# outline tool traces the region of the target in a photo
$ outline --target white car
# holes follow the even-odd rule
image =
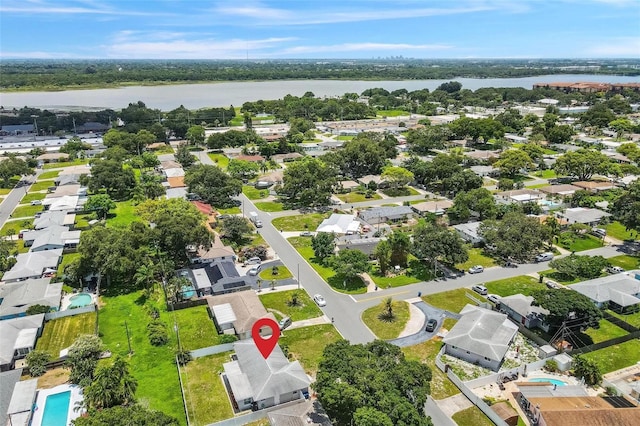
[[[319,294],[315,294],[313,297],[314,302],[320,307],[322,307],[326,306],[326,301],[323,296]]]
[[[487,296],[487,300],[492,303],[497,305],[498,304],[500,303],[500,296],[494,294],[490,294]]]
[[[257,276],[261,268],[260,265],[259,265],[251,268],[247,273],[247,275],[252,276]]]
[[[473,266],[467,271],[471,274],[482,273],[484,270],[483,266],[479,265],[475,265],[477,266]]]
[[[611,273],[612,274],[616,274],[620,273],[625,272],[624,268],[617,266],[611,266],[607,267],[607,272]]]

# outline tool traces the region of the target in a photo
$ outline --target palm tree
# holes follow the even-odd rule
[[[92,408],[101,409],[112,407],[118,405],[127,405],[135,402],[135,392],[137,388],[137,380],[130,374],[127,362],[118,355],[112,365],[99,368],[92,382],[85,390],[84,394],[87,405]]]
[[[148,290],[150,286],[150,281],[154,278],[155,274],[155,267],[151,264],[142,264],[136,271],[134,278],[137,286],[143,286]]]
[[[382,301],[382,311],[378,315],[378,319],[384,322],[393,322],[396,317],[393,311],[393,301],[392,297],[388,297]]]

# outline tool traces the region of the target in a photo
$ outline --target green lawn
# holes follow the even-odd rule
[[[281,265],[276,267],[277,272],[274,276],[273,272],[273,268],[267,268],[260,272],[259,277],[264,280],[280,280],[294,277],[293,275],[286,266]]]
[[[322,221],[329,216],[329,214],[317,213],[310,213],[301,215],[289,216],[276,218],[271,222],[275,228],[285,231],[302,231],[306,230],[313,231],[317,228]]]
[[[393,301],[393,311],[396,316],[392,322],[381,321],[378,316],[385,311],[384,302],[378,305],[365,310],[362,315],[362,320],[365,324],[373,333],[377,338],[385,340],[397,338],[404,329],[409,319],[409,304],[404,301]]]
[[[538,280],[529,276],[523,275],[510,278],[488,282],[483,284],[487,288],[489,293],[496,294],[500,296],[507,296],[520,293],[526,295],[530,295],[533,291],[546,289],[546,285],[538,282]]]
[[[382,199],[380,195],[374,192],[370,198],[367,198],[364,193],[354,192],[351,192],[343,194],[336,194],[337,197],[342,201],[346,203],[355,203],[367,201],[371,200],[375,200]]]
[[[217,209],[218,213],[222,214],[226,214],[233,215],[242,213],[240,207],[235,206],[230,208],[224,209]]]
[[[224,371],[223,364],[230,361],[230,352],[226,352],[199,358],[191,361],[185,367],[181,367],[181,376],[186,396],[186,403],[189,415],[190,425],[201,426],[233,417],[233,411],[226,391],[220,375]]]
[[[315,261],[314,253],[311,244],[311,238],[305,237],[291,237],[288,240],[292,245],[305,259],[316,272],[332,287],[337,291],[350,294],[360,294],[366,292],[366,286],[360,277],[348,281],[345,283],[341,276],[338,276],[333,269],[320,264]]]
[[[76,214],[75,222],[74,223],[74,227],[77,229],[85,229],[89,228],[89,221],[95,219],[95,214],[93,213],[90,213],[86,214]]]
[[[80,253],[67,253],[62,255],[62,260],[57,270],[61,276],[64,272],[64,268],[75,260],[80,258],[81,257]],[[58,273],[55,274],[58,275]]]
[[[186,350],[193,350],[215,345],[219,344],[219,339],[218,334],[213,322],[209,317],[206,306],[197,306],[189,308],[174,311],[179,329],[181,346]]]
[[[451,418],[460,426],[493,426],[494,424],[480,409],[473,405],[472,407],[465,409],[454,414]]]
[[[401,274],[389,276],[382,276],[377,266],[369,275],[377,286],[381,288],[398,287],[422,281],[429,281],[434,278],[433,271],[430,265],[428,265],[414,258],[415,259],[409,261],[409,267]]]
[[[603,228],[607,231],[607,235],[608,235],[619,240],[632,240],[639,237],[636,232],[628,231],[622,223],[615,221],[603,226]]]
[[[432,379],[430,383],[431,391],[431,396],[435,399],[443,399],[458,394],[459,390],[435,364],[435,358],[442,345],[441,341],[437,340],[430,340],[417,345],[401,348],[408,360],[414,360],[426,364],[431,368],[432,374]]]
[[[593,361],[599,366],[602,373],[604,374],[634,365],[640,360],[640,340],[636,339],[620,344],[605,348],[582,355],[582,356]]]
[[[422,298],[425,302],[433,306],[455,313],[459,313],[462,308],[467,304],[475,305],[475,303],[464,294],[468,293],[473,294],[477,299],[482,299],[482,297],[476,293],[475,293],[470,290],[464,288],[423,296]]]
[[[628,323],[638,328],[640,328],[640,312],[633,313],[629,314],[620,314],[616,312],[609,310],[608,312],[614,316],[619,318]]]
[[[30,205],[21,205],[16,207],[12,213],[12,217],[16,218],[29,217],[34,217],[36,213],[42,211],[44,207],[41,205],[32,206]]]
[[[618,337],[624,336],[628,333],[621,328],[608,321],[604,319],[599,322],[600,327],[597,329],[593,328],[589,328],[583,333],[592,338],[593,343],[597,343]]]
[[[407,196],[420,195],[420,193],[414,189],[410,187],[406,186],[401,188],[393,188],[381,189],[380,191],[390,197],[400,197]]]
[[[551,179],[557,177],[556,172],[552,169],[548,169],[546,170],[536,171],[536,172],[532,174],[536,177],[546,179]],[[548,186],[548,185],[549,184],[545,185]]]
[[[35,200],[42,200],[46,197],[46,193],[40,193],[36,192],[34,193],[29,193],[25,194],[20,202],[20,203],[25,204]]]
[[[274,202],[254,202],[255,206],[260,210],[266,212],[279,212],[284,210],[283,204],[282,203]]]
[[[247,196],[250,200],[256,200],[265,198],[269,195],[269,191],[266,189],[256,189],[255,187],[248,185],[243,185],[242,190],[243,194]]]
[[[341,340],[342,338],[333,325],[329,324],[318,325],[294,329],[285,330],[279,340],[280,343],[288,346],[291,358],[299,361],[308,375],[315,377],[324,348],[329,344]]]
[[[43,169],[55,169],[67,167],[87,164],[89,163],[89,159],[76,159],[76,160],[64,162],[60,162],[48,163],[43,165]]]
[[[273,309],[281,312],[295,321],[314,318],[322,316],[322,312],[309,296],[304,289],[300,290],[294,290],[274,292],[263,292],[259,297],[263,305],[268,309]],[[299,306],[289,306],[288,302],[294,293],[298,293]]]
[[[36,192],[46,190],[50,187],[54,187],[55,185],[54,181],[52,180],[41,180],[43,181],[38,181],[33,184],[32,185],[29,189],[29,192]]]
[[[138,382],[136,397],[140,403],[152,409],[161,411],[178,419],[182,425],[186,423],[183,407],[177,368],[174,359],[174,355],[177,348],[176,336],[173,330],[173,316],[165,311],[158,290],[153,295],[154,305],[160,310],[160,320],[164,322],[168,328],[169,343],[165,346],[155,347],[150,344],[147,335],[147,325],[151,319],[144,304],[144,299],[142,290],[134,293],[112,297],[101,297],[103,305],[99,314],[99,325],[100,335],[107,348],[113,353],[128,357],[127,333],[125,327],[125,320],[128,327],[133,355],[129,358],[130,370]]]
[[[341,141],[348,141],[353,139],[355,137],[353,136],[347,136],[341,135],[336,137],[336,140]]]
[[[490,257],[484,255],[481,248],[471,248],[468,250],[469,258],[465,263],[457,264],[456,267],[462,270],[466,270],[475,265],[480,265],[486,268],[491,267],[497,265],[494,259]]]
[[[568,250],[578,252],[592,249],[602,247],[602,240],[592,235],[587,234],[575,237],[572,232],[565,232],[560,235],[560,246]],[[567,240],[572,242],[569,244],[562,244],[564,234],[568,237]]]
[[[631,270],[635,269],[640,268],[640,257],[636,257],[628,255],[621,255],[613,257],[606,259],[614,266],[619,266],[627,270]]]
[[[42,180],[53,179],[57,178],[58,176],[61,172],[61,170],[50,170],[52,171],[48,171],[41,173],[38,177],[38,181]]]
[[[406,116],[410,116],[411,114],[412,113],[402,110],[378,110],[377,112],[377,116],[382,117],[391,117]]]
[[[10,234],[13,235],[17,235],[21,229],[32,229],[34,220],[32,219],[22,219],[20,220],[15,220],[7,221],[0,230],[0,235],[5,236]]]
[[[141,218],[136,214],[135,207],[130,199],[129,201],[116,202],[116,208],[110,211],[108,218],[106,222],[107,226],[114,227],[126,227],[131,223],[135,221],[141,221]]]
[[[96,317],[96,313],[86,313],[62,318],[46,322],[42,335],[37,341],[36,349],[45,351],[52,355],[52,359],[57,359],[61,350],[72,345],[76,338],[84,334],[95,334]]]
[[[216,164],[219,168],[225,169],[227,168],[229,161],[229,160],[224,154],[220,153],[209,153],[207,154]]]
[[[0,188],[0,195],[7,195],[11,192],[12,188]]]

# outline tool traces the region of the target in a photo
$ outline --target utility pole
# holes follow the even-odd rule
[[[34,139],[35,141],[39,133],[38,131],[37,118],[40,116],[36,115],[31,115],[34,121],[35,133]]]
[[[75,118],[72,118],[73,121],[74,135],[77,135],[77,130],[76,125]]]
[[[300,290],[300,273],[299,268],[300,264],[298,262],[297,267],[297,272],[298,290]]]
[[[128,325],[125,319],[125,326],[127,338],[129,353],[129,355],[131,355],[133,354],[131,346],[129,328],[128,330]]]

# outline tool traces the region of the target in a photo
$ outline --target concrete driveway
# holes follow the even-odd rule
[[[447,317],[458,319],[460,316],[456,314],[434,307],[422,301],[419,301],[412,304],[421,311],[424,316],[420,331],[411,335],[387,341],[388,342],[401,347],[411,346],[430,340],[437,334],[445,319]],[[427,320],[432,318],[437,320],[438,323],[433,332],[427,332],[425,328]]]

